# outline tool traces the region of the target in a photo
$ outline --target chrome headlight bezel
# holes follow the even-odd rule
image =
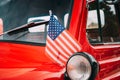
[[[99,66],[97,62],[94,57],[89,54],[84,52],[85,53],[81,52],[78,52],[74,54],[68,59],[66,67],[66,72],[65,77],[73,80],[75,79],[76,80],[84,80],[82,79],[86,80],[89,80],[94,79],[97,74],[99,70]],[[70,72],[70,65],[71,63],[73,67],[74,65],[74,67],[76,71],[71,70],[73,72]],[[80,78],[79,76],[77,77],[75,77],[77,74],[78,72],[78,75],[82,76],[85,76],[83,77]],[[80,69],[75,67],[77,66],[75,65],[77,65],[81,68]],[[81,59],[79,59],[79,58],[83,58]],[[77,60],[76,58],[77,58],[78,58]],[[78,78],[80,79],[77,79]]]

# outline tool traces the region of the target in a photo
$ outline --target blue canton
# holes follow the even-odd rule
[[[65,30],[64,26],[62,26],[58,20],[52,15],[50,18],[49,25],[48,34],[51,39],[54,40],[58,37],[61,32]]]

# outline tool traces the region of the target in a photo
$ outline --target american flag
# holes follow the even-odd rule
[[[49,25],[48,33],[47,37],[46,48],[46,53],[50,58],[51,59],[55,62],[59,63],[61,65],[65,65],[69,57],[76,52],[80,51],[81,49],[81,48],[79,44],[71,34],[66,30],[65,29],[63,25],[61,25],[59,21],[52,15],[50,18]]]

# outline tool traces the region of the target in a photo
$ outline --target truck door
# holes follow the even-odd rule
[[[87,33],[87,37],[91,45],[94,50],[94,54],[96,54],[96,58],[98,61],[100,65],[100,70],[98,78],[98,80],[119,80],[120,76],[120,4],[117,0],[110,0],[112,1],[116,1],[118,2],[110,2],[107,0],[96,0],[96,1],[89,4],[89,7],[88,18],[86,31]]]

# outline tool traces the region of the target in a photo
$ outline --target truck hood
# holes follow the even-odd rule
[[[65,66],[62,66],[58,64],[51,61],[45,54],[45,47],[37,46],[28,45],[18,44],[11,43],[5,42],[1,42],[0,53],[0,80],[62,80],[60,79],[64,77],[62,77],[65,71]]]
[[[51,63],[46,63],[41,62],[37,63],[17,63],[15,68],[15,65],[10,67],[11,66],[7,67],[1,67],[0,70],[0,80],[60,80],[64,78],[63,75],[65,71],[64,67],[57,64]]]

